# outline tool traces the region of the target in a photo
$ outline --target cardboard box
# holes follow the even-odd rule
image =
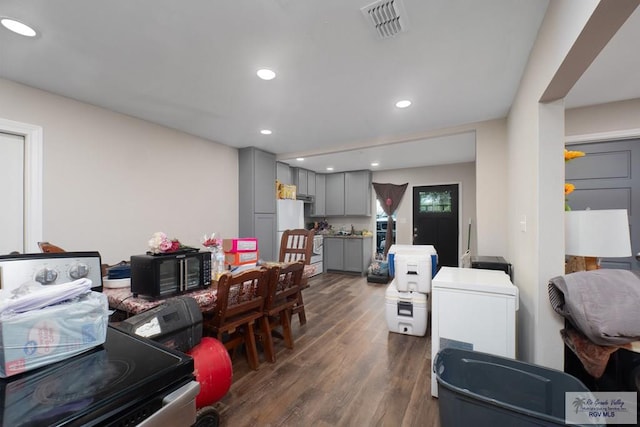
[[[67,359],[104,343],[106,339],[106,333],[108,321],[108,303],[106,295],[96,292],[90,292],[70,301],[23,313],[3,313],[0,317],[0,377],[7,377]]]
[[[296,198],[296,191],[297,189],[295,185],[289,185],[281,184],[278,190],[278,198],[281,199],[291,199],[295,200]]]
[[[253,251],[249,252],[243,252],[229,253],[225,253],[225,263],[229,265],[235,266],[248,264],[252,263],[256,263],[258,260],[258,251]]]
[[[231,239],[224,239],[222,245],[224,252],[228,253],[247,252],[258,251],[258,242],[256,238],[233,238]]]

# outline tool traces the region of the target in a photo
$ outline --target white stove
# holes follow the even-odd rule
[[[323,273],[323,235],[314,235],[312,254],[310,260],[310,265],[315,266],[315,271],[312,277],[317,275]]]
[[[49,286],[67,283],[77,279],[86,278],[90,279],[92,283],[92,291],[102,292],[101,258],[99,252],[65,252],[63,253],[43,253],[4,255],[0,256],[0,289],[7,293],[18,292],[21,286],[36,282],[42,285]]]

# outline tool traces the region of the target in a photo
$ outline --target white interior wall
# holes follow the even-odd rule
[[[103,109],[6,80],[0,78],[0,117],[43,127],[44,140],[43,207],[43,238],[69,251],[99,250],[105,263],[115,263],[147,250],[147,241],[154,232],[162,231],[188,245],[199,246],[201,235],[216,232],[223,236],[236,236],[238,232],[238,162],[236,149]]]
[[[502,256],[510,263],[507,248],[507,194],[508,183],[507,176],[508,168],[506,119],[502,119],[478,123],[476,127],[476,216],[473,229],[477,232],[477,255]]]
[[[557,105],[540,105],[539,100],[598,2],[569,0],[560,2],[551,2],[539,32],[508,119],[509,207],[508,211],[509,257],[514,265],[515,276],[514,280],[520,291],[520,307],[518,315],[518,353],[520,358],[526,361],[561,369],[563,364],[563,344],[559,334],[562,324],[560,318],[552,314],[546,293],[548,280],[553,276],[563,274],[564,233],[557,232],[563,229],[563,190],[564,172],[562,151],[563,139],[560,129],[564,129],[564,117]],[[549,251],[542,257],[542,251]]]
[[[565,113],[565,132],[568,138],[576,138],[585,135],[590,135],[602,133],[614,133],[620,131],[624,131],[633,130],[636,135],[640,134],[640,98],[617,102],[615,102],[580,108],[568,109]]]

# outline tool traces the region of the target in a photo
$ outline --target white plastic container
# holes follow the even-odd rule
[[[429,253],[409,252],[400,252],[395,254],[394,260],[395,266],[395,276],[397,289],[401,292],[410,292],[429,293],[431,290],[432,273],[431,256]]]
[[[396,285],[396,280],[393,280],[387,288],[385,295],[385,304],[386,318],[389,330],[396,333],[418,336],[422,336],[426,335],[428,314],[427,303],[427,294],[415,292],[398,292]]]
[[[426,254],[430,255],[431,259],[431,277],[435,276],[436,272],[437,272],[438,260],[437,252],[434,246],[430,245],[403,245],[395,244],[390,247],[388,254],[389,271],[390,277],[395,277],[395,258],[396,254],[403,253]]]
[[[0,377],[4,378],[67,359],[104,343],[108,324],[108,302],[105,293],[90,292],[76,299],[47,307],[22,313],[6,312],[0,316]]]

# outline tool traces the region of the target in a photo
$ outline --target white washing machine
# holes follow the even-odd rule
[[[436,376],[433,370],[433,362],[440,348],[452,347],[483,352],[506,357],[515,358],[516,342],[516,312],[518,308],[518,288],[512,284],[508,275],[502,271],[466,268],[442,267],[432,281],[432,316],[431,393],[434,398],[438,396]]]

